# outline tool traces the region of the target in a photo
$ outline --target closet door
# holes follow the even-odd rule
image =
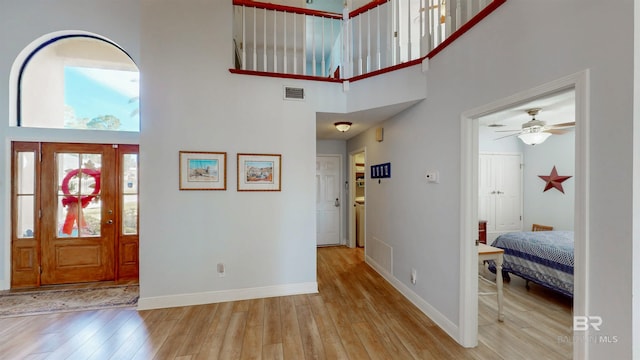
[[[521,199],[522,191],[521,187],[522,183],[521,157],[518,153],[517,155],[498,155],[493,158],[495,173],[496,194],[495,199],[495,231],[499,232],[516,231],[521,231],[521,215],[522,203]]]
[[[522,179],[521,154],[480,154],[479,161],[479,195],[478,208],[479,219],[487,221],[487,233],[500,233],[521,230],[522,214]]]

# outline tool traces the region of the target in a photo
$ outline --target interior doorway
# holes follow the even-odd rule
[[[349,247],[355,247],[364,248],[366,244],[366,228],[365,224],[366,220],[366,149],[362,148],[350,153],[349,156],[349,174],[348,179],[350,185],[349,190],[349,198],[351,206],[349,208]]]
[[[589,267],[586,254],[586,248],[589,241],[587,230],[588,208],[588,164],[587,159],[589,118],[588,113],[589,90],[588,85],[588,71],[583,71],[497,101],[463,113],[461,117],[461,153],[462,173],[461,194],[461,280],[462,288],[460,300],[461,319],[460,330],[461,343],[465,346],[472,347],[477,345],[478,337],[478,254],[475,242],[478,237],[478,118],[499,111],[506,109],[533,99],[540,98],[565,90],[575,89],[575,172],[574,229],[574,254],[575,260],[573,294],[573,314],[588,314],[587,306],[586,277]],[[585,344],[574,344],[574,358],[583,358],[586,350]]]
[[[58,143],[16,142],[13,144],[12,179],[12,271],[11,284],[12,288],[104,281],[138,280],[138,145],[74,144]]]

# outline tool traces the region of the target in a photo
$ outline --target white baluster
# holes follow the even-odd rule
[[[316,28],[315,20],[315,16],[311,16],[311,24],[312,30],[311,28],[312,40],[312,75],[316,77],[316,41],[315,26]]]
[[[457,0],[456,3],[456,30],[460,28],[462,24],[462,17],[461,0]]]
[[[412,28],[411,26],[412,22],[411,13],[411,9],[412,1],[409,1],[407,5],[407,61],[413,60],[412,59]]]
[[[380,17],[380,10],[381,6],[379,4],[376,8],[377,18],[377,49],[376,56],[377,70],[380,70],[382,66],[381,61],[381,33],[382,31]]]
[[[287,74],[287,60],[288,62],[287,53],[287,21],[286,23],[287,12],[285,11],[284,10],[283,19],[284,38],[283,43],[283,73]]]
[[[401,57],[400,34],[400,11],[399,0],[395,1],[395,20],[396,18],[395,27],[395,38],[396,54],[393,65],[399,64],[401,61]]]
[[[268,71],[267,48],[267,9],[264,9],[263,26],[263,71],[266,72]]]
[[[293,20],[293,30],[294,28],[293,34],[294,38],[293,43],[293,72],[295,74],[297,74],[297,51],[298,53],[297,44],[297,19],[298,15],[294,13]]]
[[[246,51],[245,47],[246,43],[246,24],[245,11],[245,7],[243,4],[242,9],[242,37],[241,50],[242,62],[241,66],[242,70],[246,70]]]
[[[253,10],[253,55],[252,53],[253,64],[252,69],[257,72],[257,39],[256,35],[257,21],[257,7],[254,7]]]
[[[278,72],[277,50],[277,11],[273,11],[274,15],[273,22],[274,27],[273,32],[273,72],[276,73]]]
[[[366,66],[366,71],[367,73],[371,71],[371,18],[370,13],[371,15],[371,10],[370,10],[368,11],[367,12],[367,45]]]
[[[359,74],[363,74],[364,73],[363,54],[362,44],[363,40],[362,29],[362,18],[363,18],[362,14],[358,16],[358,26],[359,36],[358,34],[359,42],[358,67]]]
[[[321,17],[321,25],[322,31],[321,44],[322,48],[321,55],[321,76],[325,76],[326,75],[326,71],[325,50],[325,17]]]
[[[465,20],[464,18],[464,22],[466,22],[470,20],[473,16],[473,0],[467,0],[467,16]]]

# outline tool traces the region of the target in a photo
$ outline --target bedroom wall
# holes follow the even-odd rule
[[[479,127],[479,152],[511,153],[521,153],[523,157],[523,216],[522,229],[526,231],[530,230],[532,223],[553,225],[556,230],[573,230],[574,224],[575,179],[571,178],[562,183],[564,194],[555,189],[544,192],[545,182],[537,175],[549,175],[554,164],[560,175],[575,176],[575,132],[571,131],[561,136],[552,136],[543,143],[533,146],[526,146],[516,137],[510,137],[495,141],[495,133],[492,129],[485,127]]]
[[[554,226],[554,230],[574,230],[574,222],[575,178],[575,132],[572,131],[562,135],[549,137],[544,143],[533,146],[524,146],[524,162],[523,177],[524,203],[523,230],[531,230],[531,224],[535,223]],[[564,193],[554,188],[543,192],[546,182],[537,175],[549,175],[554,165],[559,175],[573,176],[562,183]]]
[[[589,189],[587,194],[576,194],[590,199],[589,219],[593,221],[588,229],[589,264],[588,291],[589,314],[604,318],[600,334],[620,336],[617,343],[588,343],[589,358],[632,358],[632,291],[631,280],[633,242],[631,236],[633,226],[631,210],[633,144],[631,135],[640,130],[633,126],[633,32],[633,2],[604,2],[592,0],[542,1],[510,0],[430,61],[427,75],[428,99],[384,123],[385,139],[381,144],[373,140],[372,130],[348,141],[348,151],[365,146],[370,164],[392,162],[393,178],[378,184],[367,184],[367,242],[378,240],[391,256],[391,272],[385,275],[455,338],[459,323],[460,213],[460,117],[463,112],[586,69],[590,71],[589,140]],[[440,184],[428,184],[423,174],[430,169],[440,170]],[[604,15],[616,19],[616,25],[604,32],[596,25]],[[412,267],[419,273],[416,286],[409,282]],[[616,294],[616,306],[612,308],[610,294]],[[367,247],[367,256],[376,257]],[[401,217],[392,216],[399,213],[407,214]]]

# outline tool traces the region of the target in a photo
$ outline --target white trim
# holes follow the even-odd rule
[[[460,276],[460,322],[458,338],[459,343],[466,347],[477,346],[478,325],[477,280],[477,252],[474,243],[477,220],[477,189],[478,125],[476,119],[487,114],[506,109],[528,100],[545,96],[563,90],[573,88],[575,92],[576,124],[575,165],[576,185],[574,206],[575,240],[574,256],[575,260],[574,283],[574,298],[573,313],[577,315],[589,314],[588,288],[589,260],[589,225],[588,221],[589,211],[589,127],[589,69],[582,71],[479,107],[465,112],[461,116],[461,174],[460,227],[461,231],[460,246],[461,271]],[[574,343],[574,358],[583,359],[588,357],[588,343]]]
[[[455,340],[460,329],[453,322],[404,284],[377,264],[371,257],[367,256],[365,258],[367,264],[370,266],[407,299],[413,304],[431,320]]]
[[[291,284],[263,287],[251,288],[232,290],[214,291],[197,293],[169,295],[150,297],[141,297],[138,301],[137,310],[143,310],[187,306],[254,299],[263,298],[294,295],[318,293],[318,287],[317,282]]]

